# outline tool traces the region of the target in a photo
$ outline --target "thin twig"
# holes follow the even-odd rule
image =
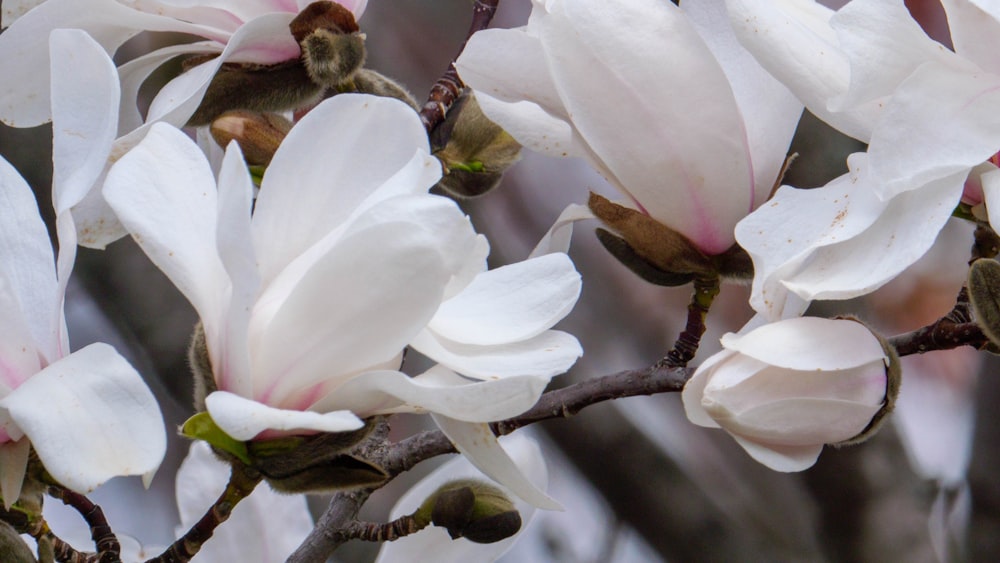
[[[332,498],[327,509],[317,522],[314,528],[300,546],[287,558],[286,563],[312,563],[318,561],[324,561],[341,545],[350,539],[344,531],[354,519],[361,507],[367,500],[373,489],[361,489],[353,491],[338,493]]]
[[[428,96],[428,100],[420,111],[420,117],[428,133],[443,121],[447,112],[464,87],[464,84],[459,77],[454,62],[463,51],[469,39],[475,33],[488,27],[496,12],[500,0],[476,0],[473,9],[473,15],[469,30],[456,55],[443,75],[432,87]]]
[[[106,518],[101,508],[82,495],[58,485],[50,485],[47,490],[49,495],[60,500],[65,504],[77,510],[91,529],[91,536],[94,542],[99,557],[97,560],[101,563],[120,563],[121,546]]]
[[[656,365],[668,368],[684,367],[695,357],[700,344],[700,340],[706,330],[706,318],[712,303],[720,290],[720,282],[718,277],[705,279],[696,277],[693,281],[693,293],[691,301],[688,307],[688,315],[685,329],[679,336],[672,350]]]

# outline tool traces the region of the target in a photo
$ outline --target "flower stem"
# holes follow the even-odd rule
[[[237,462],[232,462],[231,467],[231,476],[226,488],[220,496],[200,520],[196,523],[180,538],[158,557],[149,560],[145,563],[184,563],[190,561],[199,551],[203,543],[213,535],[216,528],[228,519],[232,511],[239,502],[251,494],[262,478],[259,473]]]
[[[720,289],[719,277],[712,278],[696,278],[693,282],[693,293],[691,301],[688,307],[688,317],[685,329],[679,336],[672,350],[668,352],[666,356],[658,362],[657,366],[670,368],[679,367],[684,367],[694,358],[700,344],[700,340],[706,329],[705,321],[710,308]]]
[[[392,521],[385,523],[354,521],[349,524],[344,531],[345,537],[372,542],[381,542],[392,541],[420,531],[428,525],[430,521],[422,521],[416,517],[416,513],[402,516]]]
[[[84,496],[58,485],[49,485],[48,494],[78,511],[91,529],[91,536],[95,544],[99,557],[98,561],[102,563],[109,563],[120,562],[120,555],[121,549],[120,544],[105,516],[102,509]]]

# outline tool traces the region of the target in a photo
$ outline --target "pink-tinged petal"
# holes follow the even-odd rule
[[[581,290],[581,278],[569,257],[561,253],[555,253],[501,267],[482,273],[458,295],[443,303],[428,328],[443,337],[458,343],[481,345],[503,344],[531,338],[552,327],[573,309]]]
[[[29,440],[25,439],[0,443],[0,490],[5,508],[10,509],[11,505],[19,498],[31,449]]]
[[[500,445],[487,424],[468,423],[454,420],[444,416],[432,414],[432,417],[439,427],[460,452],[480,471],[508,489],[515,495],[538,508],[549,510],[563,510],[562,506],[546,494],[524,474]]]
[[[411,348],[467,377],[484,380],[526,375],[548,379],[566,372],[583,353],[578,340],[570,334],[553,330],[546,331],[530,339],[504,344],[481,346],[457,343],[439,336],[429,330],[423,330],[410,341]]]
[[[248,328],[260,282],[250,227],[254,187],[238,144],[231,141],[224,157],[218,179],[218,217],[216,230],[218,253],[227,272],[229,283],[227,309],[222,315],[224,321],[212,361],[219,387],[244,396],[252,396],[252,386],[248,337]]]
[[[200,104],[212,78],[224,62],[247,62],[261,64],[270,64],[297,58],[301,53],[287,27],[294,15],[285,13],[272,13],[257,18],[240,27],[228,40],[225,48],[220,55],[179,75],[162,88],[150,104],[146,122],[163,121],[179,126],[184,125]]]
[[[341,432],[359,429],[364,425],[363,421],[349,411],[344,410],[322,413],[307,411],[277,409],[225,391],[216,391],[205,397],[206,408],[213,420],[222,430],[235,439],[243,441],[250,440],[266,430],[309,433],[320,432]]]
[[[34,352],[40,353],[48,362],[58,360],[60,339],[54,319],[61,318],[62,301],[56,276],[55,263],[49,236],[40,216],[34,195],[20,175],[7,161],[0,158],[0,279],[5,280],[9,294],[13,296],[34,344],[28,347]]]
[[[984,70],[996,74],[1000,74],[1000,62],[992,45],[996,37],[1000,36],[1000,5],[993,1],[967,0],[940,0],[946,12],[951,40],[955,50],[962,57],[974,63]]]
[[[284,560],[293,552],[312,530],[314,525],[304,495],[282,495],[275,492],[265,483],[261,483],[251,494],[237,505],[226,522],[216,528],[210,540],[202,545],[194,561],[238,561],[244,563],[265,563]],[[202,441],[194,441],[178,470],[176,478],[177,504],[180,517],[177,535],[183,534],[203,516],[225,488],[230,474],[230,466],[216,457],[208,444]]]
[[[573,226],[575,222],[586,219],[595,219],[594,215],[586,205],[572,204],[566,207],[529,255],[532,258],[555,252],[568,252],[572,238]]]
[[[172,58],[183,55],[221,52],[223,46],[218,43],[210,42],[197,42],[186,44],[167,46],[131,60],[118,68],[118,73],[121,84],[121,101],[119,116],[119,135],[124,135],[140,127],[143,123],[143,119],[136,104],[139,90],[150,74]]]
[[[322,103],[296,124],[274,156],[263,181],[253,221],[254,242],[258,252],[262,277],[266,285],[291,261],[347,219],[360,204],[403,168],[415,166],[421,171],[424,163],[414,161],[414,153],[419,149],[429,153],[427,135],[414,111],[398,100],[364,95],[338,95]],[[429,186],[414,186],[426,192]]]
[[[907,192],[893,198],[874,224],[863,233],[842,243],[821,247],[811,254],[810,262],[793,275],[786,275],[783,282],[789,289],[805,299],[846,299],[869,293],[880,287],[898,275],[926,253],[960,201],[965,177],[965,171],[933,181],[918,189]]]
[[[830,19],[831,26],[836,30],[840,46],[850,62],[850,86],[844,94],[831,100],[830,108],[835,111],[846,109],[888,96],[922,64],[932,61],[942,64],[968,68],[972,66],[943,46],[927,36],[902,3],[889,0],[874,0],[849,3]]]
[[[155,399],[135,369],[111,347],[105,344],[92,344],[48,366],[0,401],[0,408],[4,409],[28,438],[46,469],[57,481],[78,492],[87,493],[113,476],[145,474],[156,470],[166,450],[166,436],[161,415]]]
[[[837,320],[814,317],[801,317],[765,325],[747,334],[741,335],[730,333],[723,336],[721,341],[724,348],[738,352],[770,365],[803,371],[814,370],[818,371],[847,369],[882,360],[885,354],[880,345],[869,329],[860,323],[847,320]],[[822,342],[822,346],[817,346],[818,341]]]
[[[996,231],[1000,225],[1000,169],[995,169],[982,175],[981,178],[984,200],[988,215],[990,225]]]
[[[765,69],[792,91],[810,111],[846,134],[864,141],[870,137],[872,126],[880,109],[876,102],[845,111],[831,112],[827,105],[830,99],[847,91],[850,77],[850,65],[829,22],[834,12],[813,0],[726,0],[731,22],[738,39]]]
[[[702,0],[682,3],[681,7],[715,57],[727,77],[746,128],[754,177],[755,209],[769,196],[786,157],[790,143],[802,113],[803,105],[786,87],[769,74],[739,42],[729,22],[724,0]]]
[[[750,210],[754,200],[752,173],[743,121],[725,75],[682,11],[667,1],[643,0],[621,4],[589,0],[552,5],[550,16],[539,20],[539,32],[553,79],[577,130],[612,174],[617,185],[654,218],[681,232],[706,253],[721,253],[733,244],[732,226]]]
[[[0,317],[0,396],[4,396],[38,371],[42,366],[41,362],[44,360],[32,335],[29,322],[33,315],[27,315],[8,281],[0,275],[0,311],[5,311]]]
[[[782,446],[771,444],[761,444],[733,435],[734,440],[752,457],[758,462],[775,471],[784,472],[797,472],[805,470],[814,465],[824,445],[788,446]]]
[[[50,60],[48,39],[50,31],[60,28],[76,28],[85,30],[109,53],[114,53],[120,45],[143,30],[152,31],[169,31],[192,34],[224,41],[228,34],[222,34],[207,27],[133,9],[115,0],[48,0],[20,18],[0,36],[0,60],[14,62],[5,66],[4,79],[0,85],[0,121],[16,127],[28,127],[45,123],[51,118],[49,73],[38,70],[49,68]]]
[[[298,389],[314,385],[339,374],[349,374],[394,357],[431,318],[439,305],[443,288],[450,275],[439,249],[408,222],[395,222],[372,226],[343,239],[309,269],[283,301],[267,303],[263,296],[255,311],[250,331],[255,373],[254,396],[265,403],[302,409],[305,405],[286,405],[283,398]]]
[[[137,9],[147,12],[156,13],[186,21],[196,22],[230,32],[234,31],[242,24],[254,18],[273,12],[286,12],[297,14],[298,10],[294,0],[131,0],[131,4]]]
[[[506,419],[522,413],[534,405],[546,387],[547,380],[530,376],[514,377],[491,381],[475,382],[460,376],[441,366],[412,378],[395,370],[363,373],[333,391],[310,409],[319,411],[347,409],[363,417],[394,412],[431,412],[468,422],[489,422]]]
[[[465,563],[471,561],[494,561],[506,552],[517,540],[517,535],[491,544],[478,544],[463,538],[452,540],[443,528],[430,527],[416,534],[409,535],[392,542],[383,543],[376,563],[407,563],[413,561],[434,561],[438,563]],[[477,470],[465,458],[459,457],[444,464],[414,486],[401,497],[390,513],[390,518],[397,518],[414,511],[441,486],[454,480],[465,479],[484,480],[488,478]],[[538,489],[547,490],[548,473],[543,454],[537,442],[520,432],[500,439],[500,444],[517,466]],[[535,507],[516,497],[511,497],[522,520],[521,531],[527,529],[535,513]]]
[[[719,365],[732,359],[736,353],[727,350],[723,350],[707,358],[696,370],[695,374],[685,383],[682,393],[682,403],[687,417],[693,424],[710,428],[719,428],[718,424],[705,410],[701,401],[713,370]]]
[[[1000,102],[1000,77],[982,72],[973,73],[966,70],[929,62],[918,69],[899,87],[873,133],[868,152],[877,192],[884,199],[961,171],[966,172],[995,154],[1000,146],[1000,115],[996,110]]]
[[[204,156],[188,137],[173,127],[160,123],[153,125],[141,143],[118,161],[109,172],[103,191],[106,199],[120,219],[153,262],[166,274],[194,306],[206,327],[206,334],[214,334],[220,322],[220,301],[227,277],[216,248],[216,221],[217,197],[215,180]]]

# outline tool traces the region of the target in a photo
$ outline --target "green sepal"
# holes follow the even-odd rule
[[[255,186],[260,187],[263,179],[264,174],[266,170],[266,166],[256,165],[249,165],[248,168],[251,178]]]
[[[190,417],[181,427],[181,434],[188,438],[203,440],[218,449],[226,452],[234,456],[245,464],[250,465],[251,461],[246,444],[233,438],[224,432],[212,419],[208,412],[200,412]]]
[[[485,170],[483,163],[479,161],[473,161],[469,162],[454,162],[449,164],[450,169],[460,170],[468,172],[473,172],[477,173]]]

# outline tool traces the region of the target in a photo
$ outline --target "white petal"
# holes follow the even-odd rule
[[[580,275],[567,255],[559,252],[501,267],[481,274],[463,291],[442,305],[428,326],[430,330],[457,343],[480,345],[504,344],[531,338],[552,327],[572,310],[581,291]]]
[[[215,530],[210,541],[203,544],[194,561],[239,561],[243,563],[268,563],[285,560],[299,545],[312,530],[313,524],[304,495],[281,495],[272,491],[267,483],[262,483],[236,506],[228,520]],[[179,467],[176,478],[177,504],[181,521],[178,527],[178,535],[186,531],[200,519],[224,490],[230,473],[228,465],[215,457],[207,443],[200,441],[193,441],[187,456]]]
[[[771,402],[743,412],[733,413],[712,412],[720,426],[734,435],[771,446],[809,446],[818,444],[835,443],[853,438],[866,428],[882,405],[869,405],[846,401],[806,398],[799,398]]]
[[[768,324],[744,335],[729,333],[722,337],[722,346],[728,350],[739,352],[770,365],[803,371],[812,370],[835,370],[852,368],[880,360],[885,356],[881,346],[870,330],[860,323],[848,320],[838,320],[813,317],[801,317]]]
[[[583,353],[578,341],[573,335],[551,329],[525,341],[487,346],[480,346],[456,343],[440,337],[429,330],[424,330],[410,341],[411,348],[467,377],[486,380],[524,375],[548,378],[565,373]]]
[[[830,99],[847,91],[850,72],[849,62],[838,41],[829,21],[833,11],[812,0],[727,0],[732,25],[739,40],[771,74],[798,96],[810,111],[846,134],[864,141],[868,139],[879,108],[877,103],[868,104],[847,111],[835,112],[828,111],[827,104]]]
[[[57,214],[68,210],[82,200],[91,190],[103,170],[117,131],[117,117],[119,101],[118,78],[113,63],[101,46],[82,30],[54,30],[50,37],[53,131],[53,204]]]
[[[573,225],[576,221],[596,218],[586,205],[569,204],[561,213],[554,223],[542,238],[530,254],[531,258],[555,252],[568,252],[572,237]]]
[[[476,95],[480,108],[487,117],[499,125],[524,147],[551,157],[584,157],[590,155],[590,149],[569,122],[550,113],[531,101],[504,102],[478,91]]]
[[[404,167],[426,165],[413,159],[418,149],[429,152],[426,133],[412,109],[397,100],[364,95],[338,95],[324,102],[315,108],[292,129],[273,158],[263,181],[253,221],[254,239],[261,265],[261,272],[265,285],[292,260],[344,221],[357,206]],[[425,192],[436,179],[426,186],[412,186]]]
[[[2,4],[2,12],[0,12],[0,28],[4,28],[8,27],[17,19],[29,10],[46,0],[5,0]]]
[[[546,494],[526,476],[501,447],[487,424],[474,424],[458,421],[439,415],[432,414],[432,418],[460,452],[479,470],[508,489],[514,494],[536,507],[548,510],[562,510],[562,506]]]
[[[154,31],[173,31],[215,38],[221,38],[209,28],[154,14],[144,13],[133,9],[116,0],[48,0],[17,20],[0,36],[0,60],[12,63],[5,65],[4,79],[0,87],[0,120],[15,127],[30,127],[44,123],[51,118],[49,73],[39,70],[49,68],[48,36],[51,31],[60,28],[82,28],[111,54],[123,43],[143,30]]]
[[[996,231],[1000,226],[1000,169],[995,169],[982,175],[981,177],[984,199],[988,214],[990,226]]]
[[[4,506],[8,509],[19,498],[31,449],[29,439],[21,439],[16,441],[11,441],[0,444],[0,493],[4,501]]]
[[[364,425],[363,421],[349,411],[336,411],[324,413],[278,409],[260,403],[225,391],[216,391],[206,397],[206,407],[216,425],[233,438],[243,441],[250,440],[265,430],[339,432],[359,429]]]
[[[30,330],[31,341],[29,348],[38,350],[47,360],[53,361],[62,355],[58,328],[61,324],[61,297],[56,278],[55,262],[48,233],[40,216],[33,193],[17,171],[4,159],[0,157],[0,278],[6,281],[6,291],[17,301],[20,313],[11,310],[10,315],[22,315],[23,322]]]
[[[60,483],[78,492],[87,493],[113,476],[145,474],[158,468],[165,452],[166,440],[162,417],[154,397],[134,368],[110,346],[98,343],[86,347],[48,366],[0,401],[0,407],[4,408],[28,438],[48,472]]]
[[[745,128],[725,74],[680,9],[667,2],[644,0],[622,3],[589,0],[553,5],[551,16],[540,20],[539,32],[556,86],[577,130],[616,179],[616,185],[653,217],[682,233],[707,253],[723,252],[733,244],[732,226],[751,210],[755,196]],[[608,111],[608,92],[615,92],[616,111]]]
[[[873,133],[868,151],[872,173],[876,180],[876,192],[886,198],[956,173],[968,170],[995,154],[1000,143],[1000,118],[995,110],[1000,102],[1000,77],[982,72],[975,73],[931,62],[923,65],[899,87]]]
[[[438,563],[464,563],[470,561],[494,561],[506,552],[517,539],[518,535],[490,544],[478,544],[463,538],[452,540],[444,529],[431,527],[420,532],[383,544],[376,563],[388,563],[418,561],[434,561]],[[484,475],[473,467],[465,458],[459,457],[446,463],[412,487],[397,502],[390,513],[390,519],[412,513],[422,502],[448,481],[462,479],[487,479]],[[543,454],[537,442],[520,432],[500,439],[500,444],[530,481],[541,490],[547,489],[548,473]],[[522,519],[521,531],[527,529],[535,513],[536,508],[516,497],[511,497]]]
[[[1000,34],[1000,23],[997,19],[1000,14],[1000,7],[994,1],[964,0],[942,0],[941,4],[945,8],[952,43],[957,53],[989,72],[1000,75],[1000,63],[991,44]]]
[[[214,332],[220,317],[219,300],[227,278],[216,248],[216,182],[204,156],[188,137],[173,127],[163,124],[155,124],[140,144],[115,164],[109,173],[104,188],[105,198],[153,262],[163,271],[194,306],[210,334]]]
[[[513,377],[491,381],[470,381],[439,365],[423,374],[412,378],[399,372],[387,371],[364,373],[335,389],[325,398],[311,408],[319,411],[348,409],[362,416],[392,412],[431,412],[468,422],[489,422],[506,419],[522,413],[534,405],[546,387],[547,380],[531,376]]]
[[[760,444],[734,435],[733,437],[739,445],[745,449],[748,454],[760,463],[775,471],[784,472],[796,472],[805,470],[814,465],[824,445],[790,446],[781,446],[769,444]]]
[[[694,374],[685,384],[682,393],[682,401],[686,416],[693,424],[710,428],[719,428],[718,424],[705,410],[701,402],[707,385],[713,374],[713,370],[734,356],[735,353],[727,350],[723,350],[711,356],[699,365]]]

